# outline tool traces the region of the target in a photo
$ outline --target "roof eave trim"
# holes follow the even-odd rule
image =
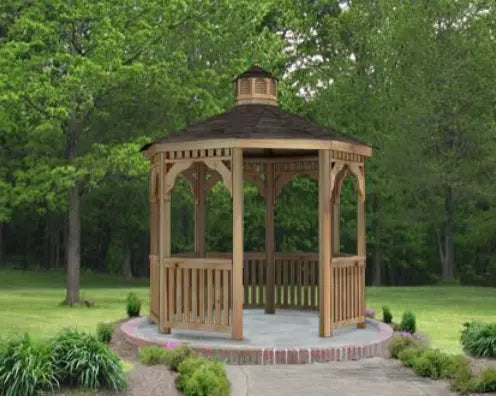
[[[329,149],[362,155],[370,158],[373,152],[372,147],[364,144],[328,139],[254,139],[232,138],[224,139],[210,139],[167,143],[165,142],[156,142],[147,147],[143,152],[149,159],[155,154],[160,152],[180,150],[203,149],[228,148],[248,148],[271,149],[296,149],[307,150]]]

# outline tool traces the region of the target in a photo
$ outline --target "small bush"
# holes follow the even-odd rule
[[[383,322],[388,324],[392,323],[393,316],[388,306],[384,306],[382,307],[383,315]]]
[[[59,384],[55,372],[54,359],[48,346],[40,344],[34,343],[27,334],[23,337],[13,338],[9,340],[0,341],[0,394],[6,396],[19,396],[17,395],[30,396],[40,394],[42,390],[52,390],[58,387]]]
[[[413,367],[414,362],[418,358],[423,354],[425,350],[421,348],[415,346],[411,346],[401,350],[398,354],[398,358],[405,366],[410,368]]]
[[[496,392],[496,368],[488,368],[481,373],[478,377],[474,378],[470,381],[469,388],[470,392],[478,392],[482,393],[487,392]]]
[[[414,334],[416,330],[416,318],[414,314],[410,311],[408,311],[403,314],[402,319],[400,325],[400,330],[410,332],[408,333]]]
[[[418,342],[414,338],[409,335],[408,336],[399,334],[395,334],[392,338],[388,346],[390,353],[393,358],[398,358],[399,353],[403,350],[409,347],[419,347]]]
[[[136,317],[140,315],[141,303],[141,301],[135,293],[130,292],[127,296],[126,301],[126,306],[128,317]]]
[[[101,342],[108,344],[110,343],[112,338],[113,328],[111,324],[101,322],[97,324],[97,339]]]
[[[114,390],[119,390],[124,389],[127,385],[127,379],[119,359],[116,354],[94,336],[75,329],[64,329],[56,335],[52,341],[52,346],[57,370],[57,374],[61,382],[90,389],[96,389],[101,387],[105,387]]]
[[[229,396],[230,385],[226,375],[224,366],[220,363],[198,358],[191,357],[182,361],[178,366],[179,375],[176,383],[178,388],[183,392],[185,396],[206,396],[210,395],[221,396]]]
[[[425,377],[429,377],[435,379],[449,376],[450,369],[451,365],[451,356],[438,350],[432,349],[424,352],[413,361],[412,369],[419,375]]]
[[[138,353],[140,362],[146,365],[169,364],[171,353],[171,351],[163,347],[158,346],[154,345],[149,345],[141,348]]]
[[[481,357],[496,358],[496,323],[485,324],[478,322],[464,323],[464,328],[461,333],[461,342],[465,351],[471,355],[477,357]]]
[[[192,349],[186,346],[183,346],[170,350],[169,360],[168,363],[169,369],[173,371],[177,371],[179,366],[182,361],[190,357],[195,357],[196,355],[192,350]]]

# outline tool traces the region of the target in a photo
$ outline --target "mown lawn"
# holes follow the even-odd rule
[[[79,307],[66,307],[59,304],[64,299],[64,274],[58,271],[42,272],[11,270],[0,270],[0,335],[28,332],[38,338],[43,338],[66,326],[76,326],[86,329],[94,330],[97,323],[101,321],[115,321],[125,317],[125,298],[129,291],[136,292],[143,302],[142,313],[147,313],[149,302],[147,280],[139,280],[127,281],[106,275],[86,273],[82,274],[82,296],[96,302],[93,308]],[[442,287],[413,287],[367,288],[367,306],[376,309],[377,317],[381,317],[381,307],[386,304],[391,308],[395,321],[400,321],[402,312],[410,309],[417,315],[417,329],[431,337],[433,346],[449,352],[460,352],[459,335],[463,323],[471,320],[496,321],[496,288],[444,286]]]

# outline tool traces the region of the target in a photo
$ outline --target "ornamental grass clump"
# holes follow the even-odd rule
[[[55,372],[55,362],[49,346],[33,342],[27,334],[23,337],[17,337],[6,340],[0,340],[0,395],[9,396],[26,396],[39,395],[43,391],[52,391],[60,385]]]
[[[138,353],[138,356],[141,363],[147,365],[169,364],[171,355],[171,351],[163,347],[155,345],[148,345],[141,348]]]
[[[409,334],[395,334],[391,339],[388,346],[392,358],[398,358],[400,352],[407,348],[412,347],[420,347],[419,342],[415,339]]]
[[[468,391],[472,392],[487,393],[492,392],[496,392],[496,368],[488,368],[483,371],[480,375],[472,379],[469,384]]]
[[[101,322],[97,324],[97,337],[99,341],[104,343],[106,344],[110,344],[112,338],[113,328],[111,324]]]
[[[178,371],[178,367],[184,360],[188,358],[197,356],[195,352],[193,352],[191,348],[187,346],[181,346],[170,351],[169,359],[168,364],[170,370],[174,371]]]
[[[113,390],[120,390],[127,387],[127,378],[124,372],[120,361],[116,354],[103,343],[94,336],[75,329],[64,329],[55,336],[52,341],[53,354],[56,364],[56,372],[61,383],[90,389],[107,388]]]
[[[461,342],[465,351],[469,354],[476,357],[496,358],[496,323],[491,323],[487,324],[476,321],[464,324],[464,328],[461,333]]]
[[[205,396],[209,395],[222,396],[229,396],[230,384],[226,374],[224,364],[197,357],[189,357],[181,362],[178,367],[179,375],[176,380],[177,388],[183,392],[185,396]]]
[[[140,314],[141,305],[141,301],[135,293],[131,292],[127,295],[126,302],[126,309],[128,317],[138,317]]]

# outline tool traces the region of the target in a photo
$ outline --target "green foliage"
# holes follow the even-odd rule
[[[416,333],[416,318],[413,312],[409,311],[408,311],[403,314],[401,322],[399,327],[401,331],[406,331],[412,334]]]
[[[173,349],[170,351],[169,362],[168,360],[169,369],[173,371],[177,371],[179,366],[181,362],[187,358],[196,356],[196,355],[189,346],[182,346]]]
[[[469,322],[464,324],[464,328],[461,333],[461,342],[465,351],[470,354],[477,357],[481,357],[496,358],[496,323]]]
[[[190,357],[184,360],[178,367],[179,375],[176,382],[178,389],[182,391],[185,396],[207,396],[209,395],[224,396],[229,396],[230,385],[225,371],[225,367],[219,362],[215,362],[199,358]]]
[[[140,315],[141,305],[141,301],[135,293],[131,292],[127,295],[126,301],[126,305],[127,315],[130,317],[136,317]]]
[[[472,392],[478,392],[482,393],[487,392],[496,392],[496,368],[487,368],[478,376],[470,381],[469,386],[469,390]]]
[[[113,328],[112,324],[108,323],[101,322],[97,324],[97,339],[101,342],[106,344],[110,344],[112,337],[113,332]]]
[[[425,350],[425,351],[414,359],[412,366],[413,370],[419,375],[425,377],[429,377],[435,379],[447,376],[451,367],[451,359],[450,355],[448,355],[438,350],[434,349]]]
[[[138,355],[140,362],[146,365],[169,364],[171,355],[171,350],[165,348],[160,346],[152,345],[148,345],[139,349]]]
[[[23,338],[17,337],[6,340],[0,340],[0,394],[7,396],[16,396],[20,395],[27,396],[38,395],[44,390],[52,390],[58,387],[59,383],[55,371],[55,367],[56,361],[48,346],[33,342],[29,336],[25,335]]]
[[[403,349],[397,354],[397,358],[407,367],[413,367],[413,365],[417,358],[418,358],[424,353],[424,349],[420,348],[417,346],[408,346]]]
[[[124,389],[127,385],[127,379],[122,367],[119,359],[115,353],[104,344],[97,340],[95,336],[83,332],[76,329],[64,329],[57,334],[52,340],[51,344],[56,365],[56,371],[61,383],[65,383],[91,389],[97,389],[103,387],[115,390],[119,390]]]
[[[388,324],[392,322],[393,316],[388,306],[383,306],[382,309],[383,315],[382,315],[384,324],[385,323],[389,323]]]
[[[388,347],[390,353],[393,358],[398,358],[400,352],[407,348],[412,347],[417,347],[419,344],[413,337],[405,335],[397,334],[391,338]]]

